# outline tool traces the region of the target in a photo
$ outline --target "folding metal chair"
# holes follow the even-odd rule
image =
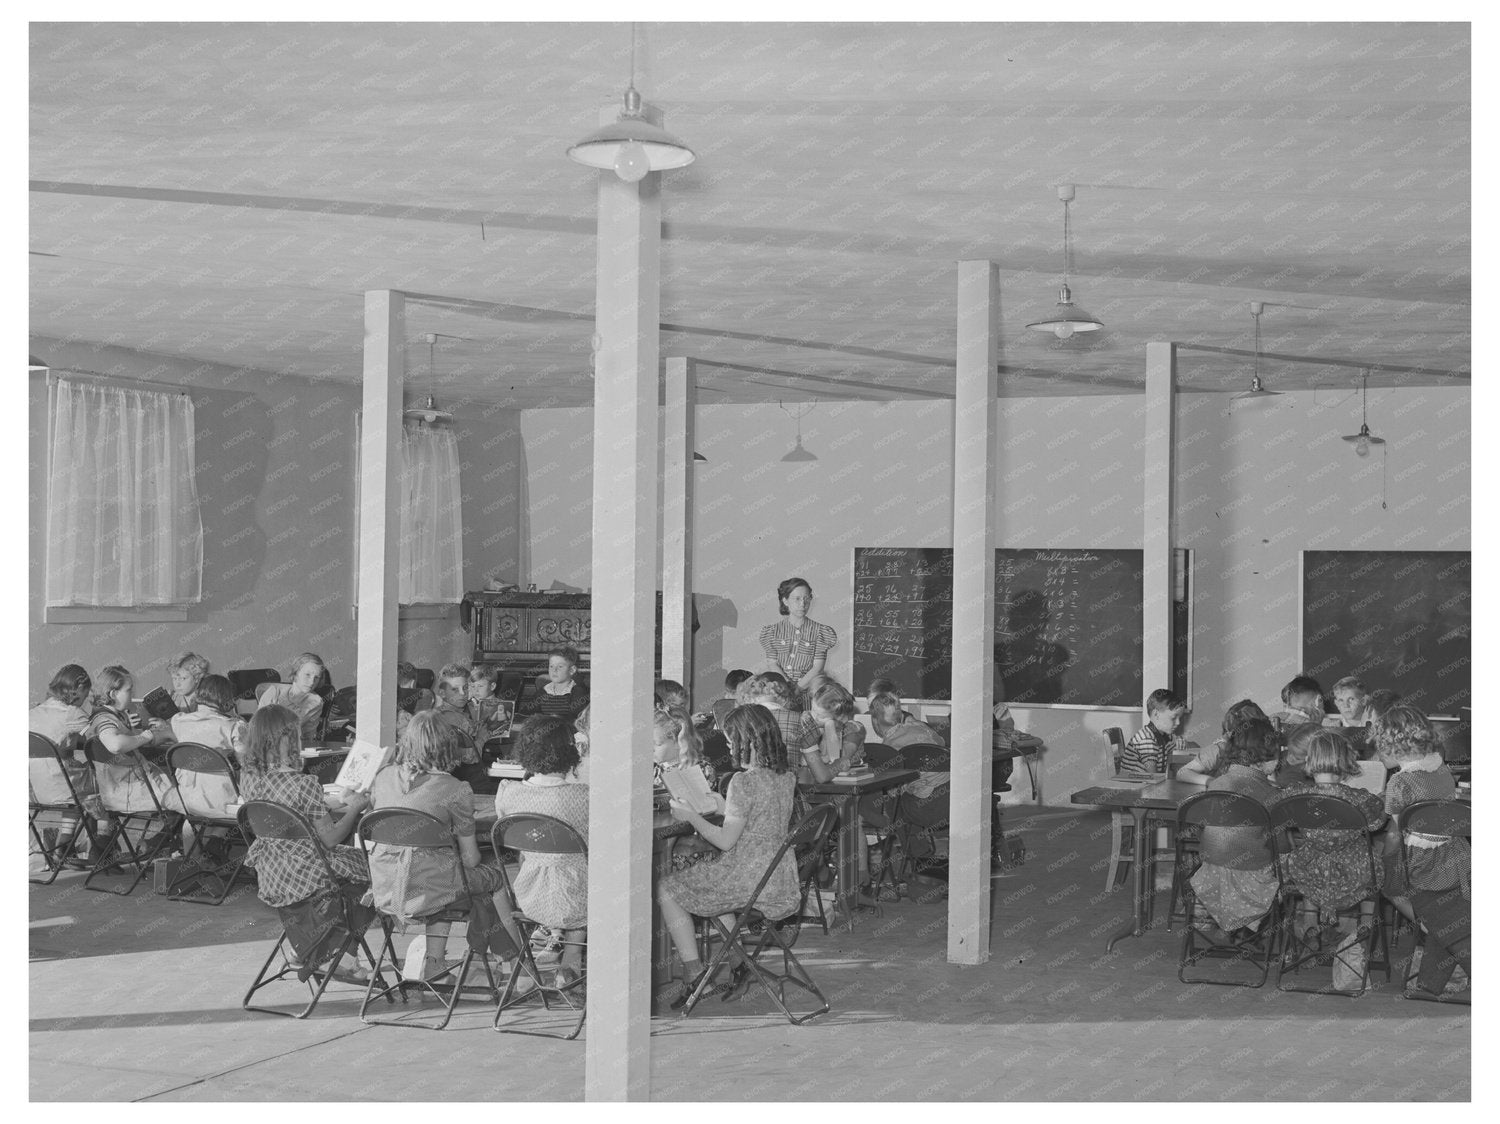
[[[262,684],[280,682],[280,673],[272,668],[230,670],[226,674],[236,698],[250,700],[258,698],[257,688]]]
[[[238,824],[245,837],[307,842],[319,859],[326,881],[325,889],[290,907],[275,907],[283,930],[241,1002],[244,1009],[299,1019],[306,1018],[318,1004],[330,980],[334,978],[345,955],[351,953],[357,967],[361,950],[372,969],[368,987],[385,984],[364,934],[375,912],[351,900],[351,894],[361,894],[364,887],[341,883],[335,873],[327,849],[311,823],[296,811],[276,802],[255,800],[244,803],[238,813]],[[254,1005],[250,1001],[257,991],[293,975],[311,990],[311,999],[300,1011],[293,1011]],[[284,953],[289,943],[302,962],[296,963]],[[279,954],[283,964],[274,974],[267,975]]]
[[[582,1030],[586,1015],[586,972],[581,972],[578,978],[560,985],[544,979],[536,964],[532,949],[532,936],[541,923],[528,917],[516,905],[513,915],[521,930],[522,938],[518,963],[507,979],[496,1009],[494,1027],[498,1032],[574,1040]],[[548,815],[527,813],[502,817],[492,829],[491,840],[497,855],[504,847],[525,854],[575,854],[587,856],[587,845],[577,831],[564,821]],[[500,1025],[504,1012],[537,996],[541,997],[544,1009],[551,1012],[553,998],[560,1000],[565,1011],[576,1012],[577,1018],[570,1032],[565,1034]],[[502,863],[502,888],[514,906],[516,901],[508,873]],[[532,986],[522,993],[517,990],[523,973]]]
[[[155,859],[169,852],[178,839],[184,816],[164,806],[143,760],[136,754],[133,769],[153,806],[146,811],[124,812],[105,806],[112,823],[95,853],[95,862],[84,882],[84,888],[128,897],[146,876]],[[91,885],[95,877],[112,870],[123,872],[135,867],[135,876],[127,887],[123,889]],[[89,738],[85,744],[86,756],[95,765],[119,765],[119,758],[109,752],[97,738]],[[140,850],[131,839],[131,827],[140,832]],[[105,788],[101,785],[101,798]]]
[[[1370,968],[1378,945],[1382,948],[1386,979],[1390,979],[1389,952],[1386,929],[1380,917],[1380,867],[1364,813],[1353,804],[1333,794],[1299,793],[1279,801],[1271,811],[1273,826],[1282,830],[1289,850],[1284,861],[1284,874],[1280,895],[1284,930],[1276,980],[1278,991],[1359,996],[1369,989]],[[1362,963],[1356,963],[1346,939],[1340,937],[1337,922],[1313,925],[1309,932],[1300,932],[1297,922],[1303,895],[1292,873],[1295,857],[1301,848],[1328,843],[1342,837],[1364,851],[1367,878],[1364,890],[1373,907],[1368,918],[1356,919],[1355,943],[1365,948]],[[1335,965],[1360,977],[1358,989],[1334,988],[1331,976]],[[1330,969],[1330,982],[1316,985],[1294,979],[1306,969],[1326,966]]]
[[[1459,904],[1466,901],[1458,886],[1428,890],[1412,886],[1409,865],[1413,851],[1412,834],[1429,843],[1442,838],[1472,838],[1470,804],[1454,801],[1422,801],[1409,806],[1401,813],[1397,824],[1401,840],[1399,860],[1414,908],[1424,925],[1416,925],[1416,943],[1403,982],[1404,998],[1470,1006],[1470,1000],[1431,992],[1415,986],[1418,976],[1416,951],[1421,948],[1423,963],[1430,956],[1455,962],[1470,977],[1472,968],[1471,939],[1467,930],[1471,907]],[[1427,932],[1426,927],[1451,926],[1451,931]]]
[[[837,818],[833,805],[820,805],[803,818],[786,836],[744,906],[734,912],[734,925],[727,930],[717,915],[707,918],[720,943],[683,1007],[683,1017],[690,1016],[721,968],[734,956],[764,990],[791,1024],[799,1025],[830,1010],[830,1004],[795,955],[782,929],[788,920],[794,928],[798,924],[796,911],[784,920],[769,919],[755,907],[765,887],[789,850],[804,847],[820,852]],[[815,995],[821,1005],[804,1015],[794,1014],[787,1004],[785,990],[789,983]],[[773,944],[782,957],[781,972],[773,971],[760,962],[763,952]],[[743,939],[748,935],[754,937],[754,944],[747,948]]]
[[[238,772],[236,764],[219,750],[197,743],[183,742],[172,747],[168,755],[168,769],[185,810],[187,823],[192,833],[192,840],[183,858],[183,868],[169,884],[168,895],[171,900],[220,905],[226,899],[243,870],[249,842],[235,817],[196,813],[188,809],[175,775],[180,771],[225,778],[233,790],[235,803],[239,803]],[[211,839],[222,840],[227,852],[222,859],[208,860],[207,842]],[[194,864],[199,855],[205,860],[200,864]],[[240,848],[238,857],[232,857],[235,848]],[[211,835],[212,830],[222,834]]]
[[[40,800],[33,786],[28,782],[30,833],[46,865],[47,877],[29,879],[33,884],[50,885],[68,864],[77,859],[79,834],[83,833],[95,854],[99,846],[92,819],[76,789],[59,747],[43,734],[29,733],[29,760],[51,760],[67,786],[68,800]],[[60,817],[64,823],[71,821],[71,827],[38,826],[38,821],[43,815]],[[48,833],[53,834],[50,843]]]
[[[1256,843],[1281,880],[1270,814],[1264,806],[1252,798],[1235,792],[1209,791],[1191,797],[1178,808],[1176,824],[1176,863],[1186,915],[1177,976],[1181,982],[1257,988],[1265,984],[1276,948],[1279,929],[1279,895],[1274,895],[1260,921],[1259,931],[1239,937],[1223,933],[1192,887],[1190,878],[1201,863],[1198,847],[1203,829],[1238,829],[1256,832]],[[1187,972],[1207,959],[1259,967],[1259,978],[1253,982],[1205,975],[1190,978]]]
[[[437,982],[454,974],[450,968],[434,979],[406,977],[392,943],[397,918],[377,909],[384,938],[376,965],[376,974],[389,957],[396,981],[377,990],[374,973],[359,1011],[363,1023],[441,1030],[447,1026],[459,999],[475,954],[475,941],[470,933],[456,976],[447,986],[447,997]],[[371,859],[372,882],[379,872],[374,860],[374,847],[449,852],[460,873],[462,896],[452,904],[415,919],[420,924],[461,922],[470,923],[473,897],[456,835],[435,817],[419,810],[395,807],[371,811],[360,820],[359,831],[367,857]],[[377,996],[391,1001],[395,993],[406,1003],[408,988],[431,994],[444,1007],[441,1021],[433,1022],[403,1017],[378,1018],[367,1015],[371,1000]],[[492,1001],[499,1003],[499,992],[488,958],[481,955]]]

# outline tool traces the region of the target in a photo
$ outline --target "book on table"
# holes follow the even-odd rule
[[[718,810],[717,800],[701,770],[690,767],[685,769],[669,768],[661,770],[663,781],[673,798],[700,815],[708,815]]]

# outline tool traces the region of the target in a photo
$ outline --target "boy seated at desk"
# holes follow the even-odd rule
[[[1321,724],[1325,717],[1321,687],[1315,678],[1299,675],[1290,680],[1283,688],[1281,693],[1284,709],[1272,718],[1273,725],[1280,731],[1306,724]]]
[[[898,749],[918,745],[945,746],[944,739],[932,728],[904,711],[899,698],[892,693],[874,694],[870,700],[870,714],[876,734],[882,744]],[[903,805],[904,814],[908,823],[919,829],[940,827],[947,823],[949,809],[948,790],[950,772],[919,770],[917,779],[900,787],[896,792]],[[880,798],[867,796],[860,800],[861,815],[867,824],[878,829],[888,828],[890,821]]]
[[[1148,696],[1146,703],[1147,722],[1128,740],[1120,755],[1119,770],[1120,774],[1166,774],[1171,760],[1171,753],[1185,749],[1185,742],[1176,732],[1186,712],[1186,704],[1169,689],[1157,689]]]

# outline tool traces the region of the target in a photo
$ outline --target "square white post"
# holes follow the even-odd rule
[[[692,697],[692,554],[694,447],[696,376],[694,360],[682,357],[670,357],[665,361],[663,489],[662,628],[662,677],[683,683]]]
[[[992,721],[994,646],[996,413],[999,307],[998,269],[990,260],[958,262],[957,295],[957,363],[954,414],[953,583],[950,843],[947,959],[952,963],[981,964],[989,959],[991,890]]]
[[[660,174],[649,173],[637,183],[622,182],[612,171],[599,172],[596,303],[596,330],[601,339],[595,371],[592,576],[589,921],[589,987],[585,1055],[585,1098],[593,1102],[649,1099],[652,889],[651,776],[641,767],[640,747],[650,744],[653,709],[654,602],[657,570],[656,475],[659,442],[658,385]]]
[[[1172,654],[1173,532],[1172,478],[1175,454],[1173,424],[1175,385],[1176,346],[1169,342],[1150,342],[1146,350],[1146,394],[1144,450],[1143,549],[1143,693],[1148,695],[1153,689],[1172,686],[1171,665]]]
[[[361,418],[359,556],[355,727],[362,740],[388,747],[395,740],[395,710],[387,704],[395,692],[398,633],[398,580],[400,515],[397,471],[398,443],[401,433],[404,377],[404,295],[393,290],[378,290],[365,292],[362,413]]]

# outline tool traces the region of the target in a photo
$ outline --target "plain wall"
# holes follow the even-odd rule
[[[1469,549],[1469,390],[1463,389],[1376,390],[1369,395],[1372,427],[1392,442],[1363,461],[1338,437],[1359,427],[1359,402],[1347,387],[1239,403],[1220,393],[1178,396],[1174,500],[1177,545],[1193,550],[1193,707],[1187,736],[1203,743],[1215,738],[1226,705],[1248,695],[1273,710],[1283,683],[1299,670],[1299,560],[1302,549]],[[802,420],[803,444],[820,459],[810,463],[782,463],[795,438],[795,421],[776,406],[699,406],[694,444],[709,459],[695,468],[694,585],[702,627],[695,640],[694,695],[699,706],[718,694],[725,670],[759,664],[758,629],[776,619],[775,585],[793,573],[807,578],[816,592],[812,615],[840,633],[827,669],[847,684],[852,664],[852,565],[855,546],[951,546],[952,405],[936,403],[821,403]],[[1139,548],[1142,540],[1142,395],[1000,400],[999,546]],[[589,587],[593,413],[589,409],[523,411],[520,418],[530,497],[524,581]],[[1046,739],[1044,792],[1050,803],[1104,777],[1103,729],[1140,725],[1135,711],[1017,707],[1018,726]]]
[[[40,699],[52,672],[63,663],[78,662],[94,673],[109,663],[122,663],[136,674],[138,695],[167,680],[166,663],[186,649],[208,657],[217,673],[237,667],[275,667],[286,677],[293,656],[308,649],[325,658],[336,686],[353,682],[357,637],[354,615],[356,480],[355,422],[361,388],[344,383],[322,382],[35,338],[31,348],[61,369],[191,384],[196,420],[196,475],[204,533],[203,601],[189,609],[187,622],[118,621],[98,624],[46,624],[44,614],[47,388],[43,374],[28,378],[30,438],[29,698]],[[513,581],[518,571],[521,452],[516,411],[475,407],[459,410],[466,589],[480,588],[491,572]],[[453,658],[468,662],[472,637],[460,628],[458,608],[450,605],[429,618],[402,621],[399,658],[435,668]]]

